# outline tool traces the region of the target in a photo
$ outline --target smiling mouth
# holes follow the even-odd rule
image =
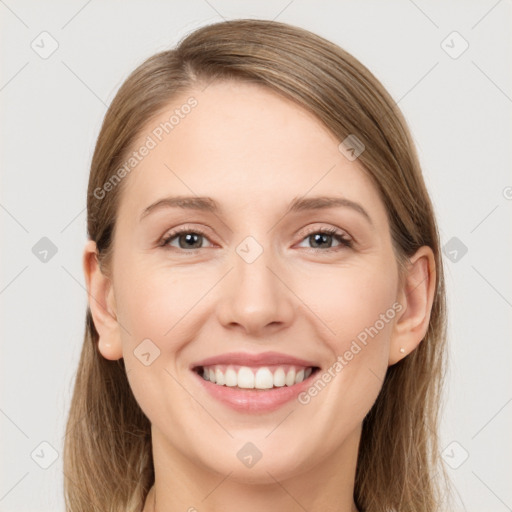
[[[282,387],[290,387],[300,383],[307,379],[317,372],[320,368],[315,366],[307,367],[292,365],[259,366],[257,367],[234,365],[213,365],[209,366],[199,366],[192,369],[205,380],[217,385],[246,390],[269,390]]]

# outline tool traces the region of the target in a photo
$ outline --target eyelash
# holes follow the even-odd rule
[[[301,242],[313,234],[323,234],[333,236],[341,245],[337,247],[333,247],[325,249],[313,248],[308,248],[315,253],[322,252],[335,252],[344,248],[353,248],[353,241],[345,236],[343,233],[334,228],[323,228],[314,230],[304,235]],[[176,249],[193,255],[202,248],[189,250],[168,246],[170,241],[182,234],[189,234],[191,233],[200,235],[206,238],[208,238],[206,233],[202,230],[198,228],[191,229],[191,228],[184,227],[173,231],[165,236],[162,240],[159,245],[165,249],[172,250]]]

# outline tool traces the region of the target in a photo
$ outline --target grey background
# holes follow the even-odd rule
[[[0,0],[1,67],[0,84],[1,167],[0,220],[2,233],[0,288],[1,313],[0,406],[1,455],[0,511],[64,511],[61,453],[67,412],[83,336],[86,301],[81,261],[86,235],[85,193],[93,148],[106,109],[127,74],[151,54],[170,47],[195,27],[229,18],[249,17],[274,19],[304,27],[335,42],[357,57],[381,80],[399,104],[411,128],[440,225],[442,242],[446,247],[446,273],[449,301],[450,368],[442,422],[443,454],[458,496],[458,511],[512,511],[511,463],[512,391],[510,371],[512,318],[511,241],[512,198],[511,147],[512,76],[511,69],[511,0],[462,2],[423,1],[353,2],[194,0],[187,2],[90,0],[51,2]],[[51,240],[57,252],[40,261],[43,236]],[[37,53],[51,49],[51,38],[39,35],[46,30],[59,46],[47,59]],[[464,53],[453,58],[463,47],[454,30],[470,45]]]

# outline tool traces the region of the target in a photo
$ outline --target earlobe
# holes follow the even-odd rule
[[[83,256],[83,266],[88,296],[88,300],[89,306],[95,327],[99,335],[98,349],[105,359],[116,360],[122,358],[122,345],[117,317],[114,292],[111,280],[101,271],[98,261],[96,243],[90,239],[85,246]]]
[[[395,321],[390,347],[389,366],[393,365],[415,349],[427,334],[435,291],[436,275],[435,260],[432,248],[423,245],[410,259],[403,287],[399,295],[399,302],[403,307],[401,313]]]

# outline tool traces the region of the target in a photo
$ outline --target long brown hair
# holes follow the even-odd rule
[[[438,422],[445,369],[446,311],[442,256],[434,211],[424,183],[418,158],[406,123],[396,104],[380,82],[358,60],[336,45],[306,30],[279,22],[249,19],[239,19],[205,26],[192,32],[173,49],[161,52],[149,58],[130,74],[117,93],[105,116],[92,159],[87,198],[87,225],[89,238],[97,243],[99,261],[108,276],[116,218],[123,181],[102,197],[98,192],[120,167],[145,123],[160,113],[178,94],[214,80],[233,79],[253,82],[272,89],[312,112],[341,141],[351,134],[363,142],[365,149],[358,159],[377,188],[386,208],[397,260],[400,270],[420,246],[427,245],[433,249],[436,266],[435,279],[436,289],[427,334],[416,349],[388,370],[379,396],[364,420],[355,479],[354,500],[361,511],[432,512],[441,510],[443,495],[449,490],[448,479],[439,454]],[[86,316],[84,341],[68,418],[64,450],[64,479],[67,512],[139,512],[154,481],[150,423],[135,400],[127,379],[123,360],[111,361],[102,357],[97,348],[98,336],[88,307]]]

